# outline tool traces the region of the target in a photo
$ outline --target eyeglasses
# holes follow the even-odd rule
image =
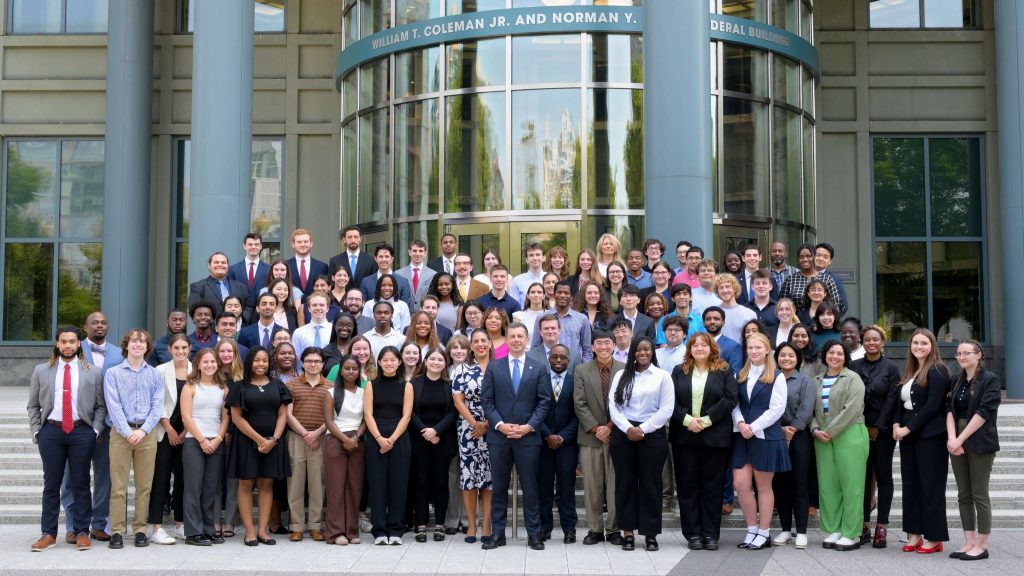
[[[975,351],[971,351],[963,352],[959,351],[955,353],[955,357],[959,358],[961,357],[965,357],[976,354],[978,353]]]
[[[307,359],[302,361],[305,364],[311,364],[315,365],[319,364],[323,364],[323,360]]]

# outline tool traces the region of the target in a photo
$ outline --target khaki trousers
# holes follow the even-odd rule
[[[289,530],[293,532],[303,532],[307,529],[312,530],[320,530],[324,503],[324,479],[323,450],[325,437],[321,437],[318,449],[314,450],[308,447],[301,436],[293,432],[287,432],[288,447],[292,473],[287,480],[289,515]],[[308,523],[304,522],[305,498],[308,483]]]
[[[608,443],[599,447],[579,446],[584,484],[584,504],[588,529],[592,532],[605,534],[618,531],[615,503],[615,475]],[[603,506],[607,503],[607,520],[603,520]]]
[[[140,532],[147,533],[149,503],[156,458],[157,442],[155,434],[150,433],[138,444],[133,446],[115,430],[110,432],[109,451],[109,460],[111,484],[110,503],[110,522],[112,532],[126,536]],[[135,491],[135,503],[131,533],[126,532],[127,514],[127,494],[130,469],[134,469]]]

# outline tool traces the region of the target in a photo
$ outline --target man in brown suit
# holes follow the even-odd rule
[[[487,293],[491,289],[488,285],[472,278],[472,259],[468,254],[461,253],[456,256],[454,261],[455,269],[456,288],[462,295],[464,301],[468,302],[474,300]]]
[[[574,409],[579,421],[578,440],[584,481],[584,499],[588,532],[582,543],[586,545],[593,545],[605,540],[614,545],[621,545],[621,537],[616,520],[614,471],[609,449],[609,443],[612,426],[607,401],[613,376],[624,368],[624,364],[613,360],[614,340],[610,333],[598,330],[592,334],[592,345],[594,360],[577,366],[575,370],[575,384],[573,393]],[[607,501],[608,521],[603,521],[602,508]]]

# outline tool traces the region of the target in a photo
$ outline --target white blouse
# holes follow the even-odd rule
[[[364,389],[357,387],[354,392],[346,389],[344,392],[344,399],[340,411],[334,415],[334,422],[340,431],[345,432],[356,431],[362,423],[364,411],[363,400]]]
[[[781,373],[776,376],[774,383],[771,386],[771,395],[768,409],[752,422],[748,422],[756,438],[764,439],[764,429],[776,423],[783,415],[786,407],[787,397],[787,386],[785,376]],[[763,373],[764,366],[751,365],[746,382],[747,397],[749,398],[757,381]],[[745,420],[738,403],[731,412],[734,424],[733,432],[739,432],[738,424]]]
[[[624,433],[632,426],[631,421],[640,422],[640,429],[646,434],[659,430],[667,423],[673,412],[675,403],[674,386],[669,373],[658,367],[650,365],[647,370],[635,374],[629,403],[622,406],[617,405],[615,401],[615,393],[624,371],[617,372],[613,377],[610,388],[608,401],[610,416],[615,425]]]

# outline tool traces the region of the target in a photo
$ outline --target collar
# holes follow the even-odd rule
[[[522,355],[518,357],[513,356],[511,353],[508,356],[510,365],[512,361],[517,360],[524,364],[525,364],[526,359],[526,355],[525,353]]]
[[[65,361],[63,358],[58,357],[57,367],[60,372],[64,369],[64,366],[71,366],[73,370],[76,366],[76,362],[77,358],[75,358],[70,362]]]
[[[346,249],[347,256],[351,258],[352,257],[358,257],[361,253],[361,251],[352,252],[347,250]]]
[[[628,315],[628,314],[624,308],[622,313],[623,317],[629,320],[634,321],[638,318],[639,314],[639,309],[635,310],[633,315],[632,316]]]
[[[261,261],[258,257],[256,259],[250,260],[247,256],[244,260],[246,267],[247,268],[248,268],[250,264],[255,264],[258,268]]]
[[[608,364],[603,364],[595,358],[595,364],[599,371],[607,369],[610,370],[612,369],[614,362],[614,357],[609,360]]]

